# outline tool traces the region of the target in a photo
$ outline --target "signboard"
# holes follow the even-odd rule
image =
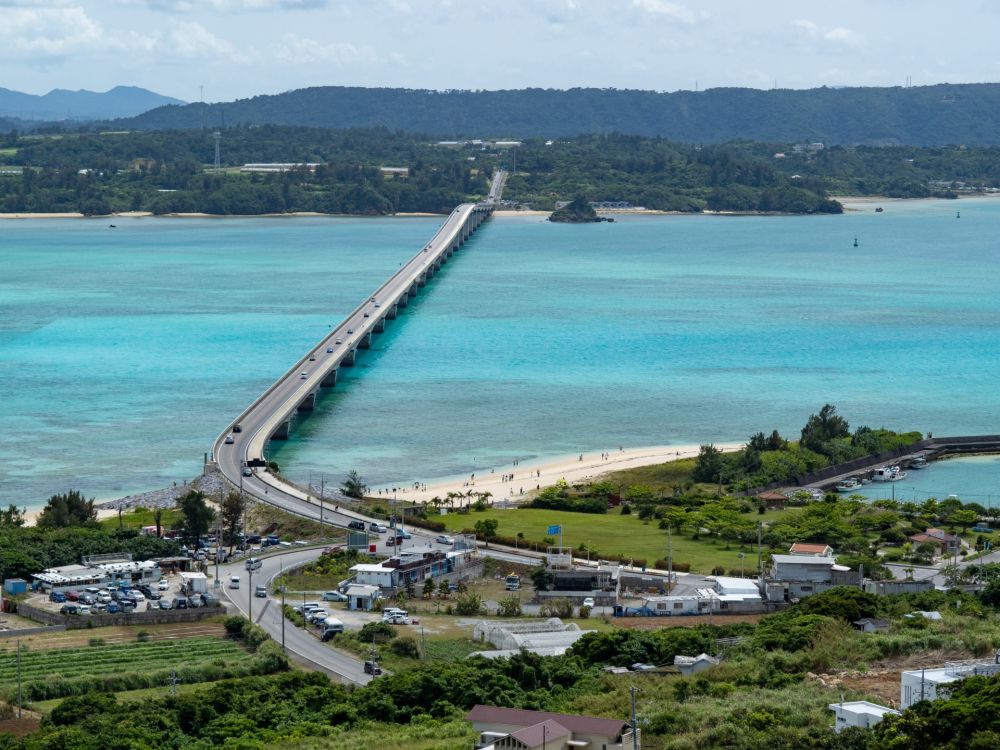
[[[549,525],[547,531],[547,535],[555,535],[561,533],[561,525]]]
[[[347,548],[357,550],[368,550],[368,534],[365,532],[350,531],[347,536]]]

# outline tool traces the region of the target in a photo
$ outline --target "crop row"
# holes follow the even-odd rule
[[[231,645],[230,642],[209,636],[202,636],[188,639],[139,642],[128,644],[113,644],[41,650],[37,651],[26,650],[22,651],[22,661],[26,658],[43,658],[47,656],[52,656],[60,659],[66,657],[70,658],[80,655],[90,655],[108,652],[120,653],[125,652],[133,653],[160,650],[180,649],[187,651],[218,644]],[[0,650],[0,659],[16,657],[16,649]]]

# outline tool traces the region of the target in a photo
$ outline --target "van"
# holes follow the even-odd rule
[[[320,624],[320,636],[323,641],[328,641],[335,635],[344,632],[344,624],[338,619],[334,617],[326,617]]]
[[[357,520],[349,521],[348,528],[360,531],[365,531],[365,525],[363,521]]]
[[[245,564],[246,570],[251,571],[260,569],[262,566],[262,560],[258,558],[253,558],[251,557],[246,560]]]
[[[259,585],[259,584],[255,586],[254,596],[258,598],[266,598],[267,594],[267,590],[265,585]]]
[[[229,581],[228,587],[231,589],[240,589],[240,577],[237,575],[231,575]]]
[[[321,603],[316,601],[310,601],[304,602],[302,604],[295,607],[295,611],[299,612],[301,614],[306,614],[309,610],[321,608]]]

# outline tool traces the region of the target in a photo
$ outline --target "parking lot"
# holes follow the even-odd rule
[[[159,581],[131,585],[112,583],[102,586],[93,586],[52,594],[38,593],[28,597],[26,602],[30,605],[49,612],[71,616],[79,616],[179,609],[193,609],[218,604],[218,597],[209,586],[205,594],[185,591],[181,574],[164,575]]]

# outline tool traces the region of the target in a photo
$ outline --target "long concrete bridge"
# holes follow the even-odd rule
[[[296,422],[296,415],[312,411],[322,390],[335,387],[340,367],[354,366],[359,351],[370,348],[373,336],[383,332],[387,323],[395,318],[491,214],[502,192],[506,174],[502,169],[495,176],[487,199],[483,202],[463,204],[454,209],[428,243],[424,246],[390,278],[363,301],[323,339],[307,352],[283,375],[234,420],[214,442],[211,460],[231,483],[256,498],[297,514],[315,518],[321,517],[335,525],[346,526],[351,517],[347,514],[324,514],[309,495],[266,469],[266,451],[269,441],[287,439]]]

